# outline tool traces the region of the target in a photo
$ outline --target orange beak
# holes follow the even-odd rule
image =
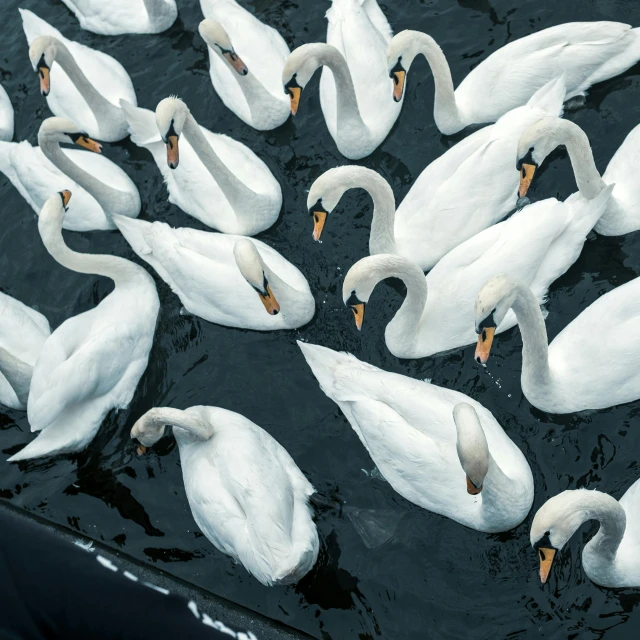
[[[63,190],[60,194],[62,198],[63,205],[65,209],[66,210],[72,195],[71,191],[67,190]]]
[[[354,315],[355,321],[356,326],[359,331],[361,330],[364,318],[365,304],[363,303],[358,303],[351,306]]]
[[[528,191],[535,173],[536,166],[532,164],[523,163],[521,169],[520,176],[519,197],[522,198],[525,196]]]
[[[467,490],[468,494],[473,495],[478,495],[482,490],[482,486],[478,487],[474,486],[476,485],[471,481],[469,477],[467,475],[466,479],[467,485]]]
[[[259,296],[267,312],[271,315],[277,315],[280,310],[280,306],[272,292],[269,285],[267,283],[265,295],[259,292]]]
[[[392,73],[392,78],[394,83],[393,92],[393,97],[395,102],[399,102],[402,98],[403,94],[406,76],[406,72],[403,70],[397,70]]]
[[[170,135],[167,139],[166,147],[167,151],[167,162],[168,166],[172,169],[176,169],[179,164],[179,150],[178,141],[179,139],[177,135]]]
[[[41,94],[45,97],[49,95],[50,91],[50,69],[46,66],[38,66],[38,72],[40,79],[40,88]]]
[[[80,136],[75,140],[75,144],[76,144],[93,152],[97,153],[101,153],[102,149],[101,144],[86,136]]]
[[[142,455],[146,453],[147,449],[148,448],[141,444],[136,448],[136,451],[137,455]]]
[[[239,75],[244,76],[248,74],[248,69],[242,60],[235,52],[230,51],[226,51],[222,54],[228,62]]]
[[[475,355],[475,360],[484,365],[486,363],[489,357],[492,344],[496,329],[495,327],[485,327],[478,336],[478,340]]]
[[[543,584],[547,581],[552,565],[556,553],[556,549],[544,548],[539,548],[538,550],[540,561],[540,567],[539,572],[541,581]]]
[[[302,90],[301,87],[292,86],[287,89],[290,96],[290,105],[291,113],[295,116],[298,110],[301,93]]]
[[[327,215],[327,211],[314,211],[313,214],[314,223],[313,238],[315,241],[319,241],[326,221]]]

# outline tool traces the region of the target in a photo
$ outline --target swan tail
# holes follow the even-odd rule
[[[137,255],[143,255],[151,254],[154,251],[147,241],[147,234],[153,223],[138,219],[117,215],[113,215],[113,220],[118,229],[122,234]]]
[[[45,21],[32,12],[26,9],[19,8],[20,13],[22,20],[23,29],[28,43],[30,43],[36,38],[43,35],[56,37],[64,40],[60,32]]]
[[[565,73],[558,76],[537,90],[529,100],[527,104],[530,108],[536,108],[540,109],[549,115],[561,117],[563,113],[563,104],[565,100],[566,88]]]
[[[345,352],[338,352],[322,346],[296,341],[324,393],[335,401],[347,401],[355,399],[350,391],[351,384],[347,384],[362,371],[380,371],[376,367],[360,361],[354,356]]]
[[[154,143],[161,142],[161,137],[156,124],[154,113],[147,109],[140,108],[123,99],[120,99],[120,105],[124,113],[128,126],[128,130],[132,140],[137,146],[146,146]]]

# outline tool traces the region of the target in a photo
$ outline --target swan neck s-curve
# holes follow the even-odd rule
[[[89,80],[79,66],[73,56],[69,51],[65,44],[58,39],[56,43],[56,54],[55,59],[59,64],[76,87],[95,116],[99,132],[101,122],[120,119],[120,109],[108,101],[95,87]]]
[[[183,133],[207,170],[218,185],[236,214],[241,211],[251,210],[251,204],[257,195],[233,174],[217,155],[196,121],[189,112],[184,124]]]
[[[551,382],[548,355],[548,340],[545,322],[537,300],[529,288],[519,283],[516,287],[516,295],[512,307],[517,319],[521,334],[523,346],[522,351],[522,389],[534,389],[540,394],[544,388],[550,388]]]
[[[393,254],[397,253],[394,230],[395,216],[395,200],[393,192],[387,181],[375,172],[368,172],[363,175],[361,187],[367,191],[373,200],[373,214],[370,233],[369,248],[371,255],[382,254]]]
[[[213,425],[200,419],[195,415],[187,411],[166,407],[157,407],[149,412],[147,420],[153,430],[154,428],[161,429],[168,425],[188,432],[198,440],[202,441],[210,439],[214,432]]]

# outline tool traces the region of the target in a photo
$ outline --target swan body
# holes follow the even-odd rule
[[[14,111],[11,102],[7,93],[3,86],[0,84],[0,141],[8,141],[12,140],[14,133]]]
[[[479,292],[475,307],[476,330],[479,334],[476,359],[483,364],[488,359],[491,343],[483,344],[483,329],[498,325],[511,307],[514,311],[522,334],[523,352],[521,381],[523,393],[533,406],[550,413],[568,413],[591,409],[600,409],[629,402],[640,398],[640,372],[637,366],[640,350],[640,278],[635,279],[603,295],[584,310],[548,344],[545,323],[537,301],[528,287],[522,283],[500,274],[488,281]]]
[[[509,43],[493,53],[470,72],[454,91],[450,69],[444,54],[433,38],[423,33],[409,30],[398,33],[390,43],[388,53],[388,71],[394,79],[394,98],[399,99],[403,94],[405,78],[415,57],[421,54],[425,56],[432,70],[435,86],[434,118],[438,129],[445,135],[454,134],[469,125],[494,122],[508,111],[525,104],[540,87],[559,75],[564,74],[567,88],[566,99],[584,95],[591,86],[625,72],[640,59],[640,31],[623,23],[602,21],[566,23],[548,28]]]
[[[210,75],[213,86],[225,105],[247,124],[259,130],[271,130],[283,124],[290,116],[289,99],[282,89],[281,75],[286,61],[291,51],[282,36],[273,28],[263,23],[234,0],[201,0],[201,7],[206,19],[199,24],[199,31],[208,46],[210,62]]]
[[[122,103],[128,121],[133,143],[149,150],[162,174],[169,192],[169,201],[205,224],[225,233],[241,235],[254,235],[268,228],[277,220],[282,204],[282,194],[280,186],[264,162],[243,144],[225,135],[213,133],[198,125],[185,103],[176,98],[166,98],[157,106],[155,118],[153,112]],[[175,148],[167,150],[169,138],[175,138]],[[169,131],[175,127],[176,136],[170,136]],[[176,156],[170,160],[168,155],[175,152]]]
[[[520,196],[526,194],[537,167],[541,165],[548,154],[559,145],[565,145],[571,161],[579,191],[571,196],[572,200],[589,200],[594,198],[609,185],[614,184],[613,193],[606,210],[596,225],[595,230],[599,234],[609,236],[621,235],[640,229],[640,185],[635,174],[635,168],[640,158],[640,125],[636,126],[627,136],[610,161],[602,177],[597,170],[588,138],[582,129],[572,122],[550,117],[541,120],[524,132],[518,144],[517,167],[521,174]]]
[[[27,140],[18,143],[0,142],[0,171],[5,174],[23,197],[38,215],[51,193],[65,189],[74,189],[74,198],[70,202],[63,224],[64,229],[79,231],[116,229],[111,219],[114,214],[132,217],[139,215],[141,205],[139,193],[136,186],[124,171],[114,163],[100,154],[100,145],[86,137],[85,133],[72,122],[62,118],[51,117],[42,122],[38,135],[39,147],[33,147]],[[98,153],[72,149],[61,149],[60,143],[77,144]]]
[[[480,404],[462,393],[385,371],[360,361],[350,354],[337,352],[321,346],[297,342],[324,393],[338,405],[365,447],[383,476],[399,494],[411,502],[423,508],[448,517],[468,527],[487,532],[507,531],[521,523],[531,508],[534,493],[533,476],[524,455],[506,434],[490,412]]]
[[[382,177],[367,168],[346,166],[331,169],[317,179],[309,191],[308,206],[313,216],[318,211],[321,220],[315,224],[314,238],[319,239],[325,220],[335,207],[346,190],[359,187],[368,191],[375,203],[370,238],[370,254],[387,253],[401,255],[427,271],[451,250],[502,219],[513,210],[519,179],[511,161],[519,136],[533,124],[548,114],[560,115],[565,88],[561,77],[539,90],[527,104],[506,114],[495,124],[475,132],[455,145],[424,169],[396,211],[393,193]]]
[[[637,480],[618,501],[609,495],[596,490],[567,490],[551,498],[538,510],[531,525],[530,540],[540,559],[540,576],[543,583],[548,579],[554,558],[579,527],[588,520],[597,520],[600,524],[599,532],[585,545],[582,555],[582,567],[589,578],[598,585],[611,588],[640,586],[640,480]]]
[[[182,411],[169,408],[153,408],[137,420],[130,434],[145,447],[154,445],[162,437],[166,425],[171,425],[178,444],[185,490],[194,519],[200,529],[216,548],[238,561],[264,585],[290,584],[300,580],[315,564],[319,548],[318,536],[309,505],[309,498],[315,490],[283,447],[264,430],[240,414],[216,407],[195,406]]]
[[[391,27],[375,0],[334,0],[326,15],[328,21],[327,42],[302,45],[291,54],[283,70],[282,81],[291,97],[292,112],[296,112],[301,91],[319,67],[323,67],[320,85],[320,100],[327,127],[340,152],[349,159],[359,159],[370,155],[386,138],[400,113],[401,103],[395,103],[389,99],[393,84],[387,73],[386,51],[392,35]]]
[[[91,442],[109,410],[126,408],[130,403],[138,383],[147,366],[159,309],[159,301],[154,281],[141,266],[115,256],[76,253],[65,245],[61,232],[64,209],[71,196],[67,190],[47,200],[38,220],[40,234],[47,250],[62,265],[77,272],[107,276],[115,282],[115,289],[94,308],[66,320],[47,339],[34,366],[27,406],[27,413],[32,432],[39,432],[36,438],[8,460],[15,461],[82,450]]]
[[[91,136],[109,142],[121,140],[128,135],[127,123],[118,102],[123,98],[133,105],[137,104],[135,92],[130,77],[120,63],[106,54],[65,38],[59,31],[28,10],[20,9],[26,39],[30,46],[29,55],[34,70],[40,73],[41,89],[53,114],[73,121]],[[105,7],[112,8],[110,3]]]
[[[204,319],[221,325],[264,331],[299,327],[310,321],[315,311],[315,302],[305,278],[301,272],[276,251],[258,240],[249,240],[245,237],[208,232],[186,228],[175,229],[162,222],[149,222],[115,216],[115,223],[138,256],[150,265],[178,296],[187,311]]]
[[[478,337],[470,320],[473,316],[476,294],[489,277],[503,273],[518,278],[531,289],[539,306],[545,301],[549,286],[577,260],[587,236],[605,209],[612,192],[610,187],[596,199],[575,206],[552,199],[535,203],[522,209],[506,220],[483,231],[458,246],[442,258],[425,277],[419,267],[402,257],[382,254],[364,258],[351,267],[344,280],[342,300],[354,310],[357,324],[361,329],[366,305],[376,284],[385,278],[396,277],[404,281],[407,288],[407,298],[385,330],[385,341],[390,352],[400,358],[424,357],[475,343]],[[516,325],[516,316],[509,311],[496,328],[497,334]]]
[[[100,0],[62,0],[78,19],[82,28],[88,31],[103,35],[138,34],[155,34],[163,32],[172,26],[178,16],[176,0],[112,0],[107,3]]]
[[[0,404],[14,409],[25,410],[34,364],[44,344],[51,332],[48,321],[43,315],[14,298],[0,292]]]

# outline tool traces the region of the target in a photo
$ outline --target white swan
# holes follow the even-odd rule
[[[33,371],[33,367],[40,352],[51,332],[48,320],[39,312],[6,294],[0,292],[0,404],[15,409],[25,410]]]
[[[39,147],[32,147],[28,140],[18,143],[0,142],[0,171],[4,173],[37,214],[52,193],[68,188],[73,190],[74,195],[64,219],[63,228],[78,231],[116,229],[110,217],[115,214],[134,217],[139,214],[141,206],[139,193],[135,185],[125,172],[110,160],[100,155],[101,145],[91,139],[72,122],[62,118],[51,117],[42,122],[38,135]],[[76,144],[96,153],[77,150],[61,149],[60,143]]]
[[[339,150],[345,157],[355,160],[369,155],[386,139],[400,112],[401,106],[388,99],[393,85],[387,71],[386,51],[392,35],[391,28],[375,0],[334,0],[326,15],[328,20],[327,43],[305,44],[294,50],[287,61],[282,74],[282,81],[290,97],[292,114],[297,113],[301,92],[319,67],[324,67],[320,83],[321,106],[329,131]]]
[[[178,16],[176,0],[110,0],[106,3],[102,0],[62,0],[78,19],[82,28],[88,31],[103,35],[138,34],[155,34],[163,32],[172,26]]]
[[[635,279],[603,295],[589,306],[558,334],[549,346],[544,320],[536,299],[529,288],[518,281],[501,274],[489,280],[479,292],[476,303],[475,320],[478,343],[475,359],[484,364],[489,356],[495,326],[500,324],[511,307],[515,313],[522,337],[522,368],[521,381],[523,393],[533,406],[550,413],[567,413],[590,409],[600,409],[640,399],[640,369],[637,365],[640,354],[640,278]]]
[[[609,185],[615,183],[611,199],[605,212],[594,229],[598,234],[609,236],[621,235],[640,229],[640,183],[635,172],[640,146],[640,125],[636,126],[627,136],[610,161],[602,177],[597,170],[588,138],[582,129],[573,122],[549,117],[543,119],[525,131],[519,141],[516,166],[520,174],[520,196],[525,197],[535,173],[536,168],[541,165],[548,154],[560,145],[564,145],[568,152],[574,172],[579,192],[569,197],[573,201],[592,199]]]
[[[622,23],[612,22],[575,22],[554,26],[509,43],[493,53],[470,72],[455,91],[449,66],[443,52],[431,36],[421,32],[408,30],[398,33],[390,43],[388,51],[388,70],[394,81],[393,97],[396,101],[403,97],[406,75],[415,57],[421,54],[425,56],[433,73],[435,88],[434,115],[436,126],[445,135],[454,134],[469,125],[493,122],[510,110],[526,103],[536,90],[558,75],[565,73],[567,92],[566,99],[578,96],[584,96],[589,87],[626,71],[640,59],[640,31]]]
[[[353,310],[358,330],[362,327],[366,305],[375,287],[381,280],[391,277],[401,278],[407,289],[406,299],[385,329],[385,341],[390,352],[400,358],[424,357],[474,343],[478,339],[471,322],[477,293],[489,277],[504,273],[519,279],[532,289],[538,305],[544,302],[550,285],[577,260],[587,236],[604,210],[610,198],[612,186],[592,201],[582,202],[574,206],[552,199],[535,203],[519,211],[508,219],[483,231],[458,246],[442,258],[425,277],[417,265],[399,256],[381,254],[364,258],[351,267],[343,282],[343,301]],[[498,323],[497,332],[505,331],[516,324],[516,317],[511,311]]]
[[[585,545],[582,555],[582,565],[587,576],[595,583],[605,587],[640,587],[640,480],[637,480],[618,501],[609,495],[596,490],[567,490],[551,498],[538,510],[531,525],[530,540],[540,559],[540,577],[543,584],[547,581],[554,558],[581,525],[590,520],[597,520],[600,524],[599,532]]]
[[[315,564],[320,546],[308,501],[315,490],[283,447],[263,429],[240,414],[216,407],[194,406],[183,411],[166,407],[152,409],[136,421],[130,435],[141,443],[140,453],[157,442],[163,435],[167,425],[171,425],[178,444],[185,489],[193,517],[200,529],[216,548],[238,561],[265,586],[294,583],[301,579]]]
[[[282,194],[280,186],[265,163],[243,144],[223,134],[214,134],[197,124],[185,103],[178,98],[170,97],[159,102],[155,113],[122,102],[133,142],[150,151],[163,176],[169,192],[169,201],[205,224],[226,233],[242,235],[254,235],[268,228],[277,220],[282,204]]]
[[[91,136],[109,142],[121,140],[128,135],[127,123],[118,102],[122,99],[137,105],[135,92],[130,77],[120,63],[106,54],[65,38],[61,33],[30,11],[20,9],[25,35],[30,46],[29,55],[33,69],[39,73],[41,93],[46,96],[48,105],[54,115],[66,118],[76,123]]]
[[[14,133],[14,111],[9,96],[4,88],[0,83],[0,141],[8,141],[12,140]]]
[[[210,75],[213,86],[225,105],[247,124],[259,130],[271,130],[283,124],[290,115],[289,99],[282,89],[282,71],[290,51],[284,39],[274,28],[267,26],[233,0],[201,0],[202,11],[206,18],[199,24],[199,32],[208,46],[210,62]]]
[[[381,473],[394,489],[410,502],[475,529],[488,532],[498,532],[512,529],[522,522],[530,510],[534,494],[533,476],[524,455],[505,433],[491,413],[479,403],[462,393],[385,371],[360,361],[350,354],[336,352],[321,346],[297,342],[325,394],[337,403]]]
[[[564,90],[563,78],[558,78],[539,90],[525,106],[517,108],[505,115],[494,125],[481,129],[452,147],[423,170],[396,211],[392,191],[384,179],[372,170],[361,167],[342,167],[331,169],[316,180],[309,191],[308,207],[315,219],[314,238],[319,239],[328,213],[333,210],[346,190],[360,186],[369,192],[374,202],[374,208],[370,239],[370,254],[391,253],[403,256],[419,265],[425,271],[430,269],[445,255],[461,243],[502,219],[514,208],[519,179],[513,168],[512,160],[519,136],[531,125],[549,114],[556,116],[561,113]]]
[[[39,432],[38,436],[20,451],[8,459],[12,462],[83,449],[91,442],[109,410],[126,408],[130,403],[138,383],[146,368],[155,330],[159,301],[154,281],[142,267],[117,256],[77,253],[66,247],[61,232],[65,208],[71,196],[68,190],[47,199],[38,219],[38,228],[45,247],[57,262],[73,271],[106,276],[114,281],[115,289],[94,308],[68,319],[54,331],[45,343],[34,366],[27,406],[27,413],[32,432]]]
[[[174,229],[162,222],[150,222],[116,216],[114,221],[137,255],[151,266],[179,297],[186,310],[208,321],[227,326],[265,331],[300,327],[310,321],[315,312],[315,302],[305,278],[301,272],[276,251],[258,240],[250,240],[244,237],[183,228]]]

